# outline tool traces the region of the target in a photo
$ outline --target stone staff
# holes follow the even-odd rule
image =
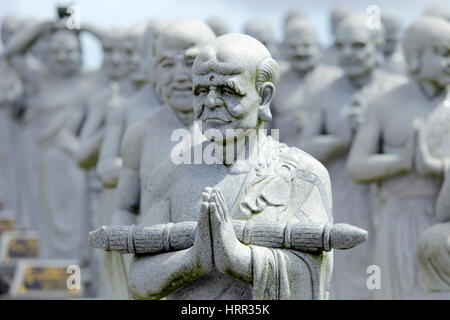
[[[274,248],[283,248],[309,252],[329,251],[333,249],[349,249],[367,240],[368,235],[367,231],[348,224],[327,224],[298,222],[285,224],[277,222],[233,220],[232,224],[237,237],[242,243]],[[89,243],[91,247],[125,254],[130,253],[138,254],[167,252],[186,249],[193,246],[197,223],[189,220],[188,222],[170,223],[151,226],[140,225],[118,226],[103,226],[89,233]]]

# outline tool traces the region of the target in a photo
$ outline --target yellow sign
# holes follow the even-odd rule
[[[14,218],[3,218],[5,219],[0,219],[0,232],[7,231],[12,231],[14,226],[15,221]]]
[[[6,262],[12,259],[29,258],[36,258],[38,254],[38,250],[39,240],[37,239],[18,239],[10,238],[7,246],[7,250],[4,259]]]
[[[66,271],[66,267],[47,267],[27,266],[25,270],[23,278],[18,290],[19,294],[26,295],[32,292],[39,292],[39,296],[45,296],[46,292],[65,292],[70,295],[76,296],[80,295],[81,291],[80,289],[67,289],[67,280],[69,275]]]

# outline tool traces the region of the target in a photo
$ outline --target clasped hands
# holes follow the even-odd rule
[[[416,119],[413,124],[413,130],[405,149],[403,156],[409,170],[415,169],[417,172],[423,175],[442,176],[444,173],[445,168],[444,159],[433,156],[430,152],[425,133],[425,127],[424,122],[420,119]]]
[[[202,201],[194,244],[192,248],[194,256],[195,262],[202,270],[205,274],[216,269],[223,273],[228,274],[246,281],[250,281],[251,277],[251,253],[250,248],[239,241],[235,234],[227,206],[220,188],[205,188],[202,194]]]

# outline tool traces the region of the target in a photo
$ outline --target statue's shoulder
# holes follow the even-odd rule
[[[289,147],[285,144],[278,142],[271,143],[278,148],[278,151],[272,151],[273,155],[272,166],[274,171],[289,179],[292,192],[296,193],[296,200],[291,205],[296,213],[302,208],[302,212],[314,221],[327,221],[332,220],[331,213],[332,204],[331,189],[331,184],[329,174],[325,166],[309,154],[295,147]]]
[[[278,161],[282,164],[289,164],[295,167],[297,173],[295,178],[317,185],[321,185],[321,187],[331,189],[329,174],[327,170],[323,164],[311,155],[295,147],[290,147],[283,143],[271,139],[273,144],[277,149],[277,155]]]
[[[382,94],[377,94],[374,98],[370,103],[371,118],[376,118],[377,116],[380,120],[388,116],[388,117],[392,115],[392,111],[396,108],[404,108],[408,106],[404,104],[406,100],[417,94],[414,91],[414,86],[411,82],[411,80],[400,77],[401,78],[396,78],[397,80],[394,85],[391,85],[388,89],[383,91]]]

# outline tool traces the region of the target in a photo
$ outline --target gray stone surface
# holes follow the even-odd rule
[[[450,25],[444,20],[428,17],[417,20],[406,30],[403,41],[403,48],[411,77],[404,83],[390,90],[373,102],[370,114],[357,133],[350,155],[348,166],[351,175],[356,181],[366,183],[378,182],[374,195],[376,205],[374,215],[377,219],[376,223],[377,233],[375,248],[374,263],[381,268],[381,289],[376,291],[377,298],[390,299],[428,299],[435,298],[428,291],[418,269],[415,251],[420,235],[436,221],[434,210],[442,180],[426,173],[421,169],[423,162],[413,123],[419,119],[426,119],[431,111],[443,103],[446,97],[445,88],[450,82],[446,65],[443,61],[448,61],[444,51],[432,49],[447,46],[450,40]],[[405,242],[413,250],[405,250]]]
[[[372,234],[373,230],[370,202],[369,187],[353,182],[346,169],[347,155],[353,141],[353,137],[364,118],[364,114],[372,101],[399,83],[407,80],[377,69],[377,46],[379,39],[379,33],[366,28],[366,16],[353,14],[344,19],[340,24],[336,32],[337,54],[338,62],[344,72],[316,92],[308,95],[305,103],[307,112],[306,124],[301,138],[300,147],[311,154],[324,163],[330,174],[333,191],[333,212],[335,221],[342,223],[351,223],[363,228]],[[336,299],[371,299],[372,292],[366,285],[367,275],[366,270],[368,266],[372,264],[372,237],[369,241],[349,252],[337,252],[335,256],[333,286],[332,297]],[[353,43],[362,43],[359,48],[354,48]]]
[[[157,299],[165,297],[171,299],[327,299],[332,254],[320,251],[312,253],[283,249],[270,249],[264,246],[246,245],[253,239],[249,232],[263,226],[263,233],[284,234],[286,229],[283,224],[292,223],[302,228],[314,225],[334,239],[349,240],[340,232],[322,226],[332,222],[330,184],[327,172],[320,163],[305,153],[275,141],[259,130],[271,117],[269,110],[278,77],[277,65],[263,45],[249,36],[229,33],[208,44],[214,38],[207,39],[195,60],[193,68],[194,116],[202,124],[201,129],[206,141],[183,151],[185,153],[198,147],[232,145],[243,142],[234,158],[217,152],[215,158],[220,161],[213,164],[176,164],[167,156],[150,176],[131,172],[124,167],[119,182],[119,191],[134,202],[122,203],[122,215],[141,202],[140,223],[162,231],[163,247],[171,252],[151,255],[136,255],[131,264],[129,275],[130,294],[136,299]],[[145,235],[146,228],[125,226],[134,222],[130,220],[112,228],[101,228],[98,232],[104,235],[110,232],[115,248],[123,252],[123,246],[130,248],[134,234],[152,247]],[[184,230],[191,234],[196,223],[194,241],[186,239],[185,246],[175,245],[178,251],[171,251],[170,230]],[[158,46],[168,43],[168,36],[182,35],[181,22],[169,26],[158,39]],[[138,135],[140,122],[128,130],[124,145],[152,135]],[[285,282],[271,281],[270,269],[275,268]],[[231,217],[239,231],[242,227],[243,244],[237,239]],[[99,247],[102,242],[91,233],[91,245]],[[140,157],[133,162],[145,166],[150,159]],[[123,182],[134,182],[134,186],[121,189]],[[245,143],[245,137],[255,140],[255,144]],[[231,129],[232,137],[225,137],[226,129]],[[310,230],[299,235],[316,234]],[[211,135],[210,129],[216,129],[216,135]],[[361,230],[362,240],[368,235]],[[236,129],[246,130],[241,135]],[[157,112],[149,118],[155,120]],[[145,128],[150,127],[145,119]],[[245,155],[241,160],[238,155]]]

